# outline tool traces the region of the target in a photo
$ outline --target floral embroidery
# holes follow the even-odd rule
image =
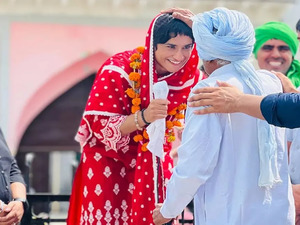
[[[119,128],[123,122],[126,118],[125,116],[117,116],[113,117],[110,117],[108,122],[104,128],[100,130],[99,138],[101,135],[102,137],[103,138],[99,139],[104,145],[108,147],[106,150],[113,150],[117,153],[117,150],[122,148],[128,145],[130,139],[129,135],[122,136]]]

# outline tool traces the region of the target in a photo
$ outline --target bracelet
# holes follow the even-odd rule
[[[142,130],[144,129],[142,128],[141,128],[138,122],[138,112],[140,111],[136,111],[134,115],[134,121],[137,129],[141,131]]]
[[[150,123],[146,121],[145,116],[144,118],[144,113],[145,107],[143,110],[142,108],[141,115],[143,121],[147,126],[151,124]]]

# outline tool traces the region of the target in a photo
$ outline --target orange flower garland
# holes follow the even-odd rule
[[[132,54],[130,58],[130,66],[133,70],[134,71],[129,74],[129,78],[132,82],[133,80],[133,87],[131,88],[129,88],[125,91],[127,95],[131,98],[132,98],[132,104],[131,111],[133,114],[139,110],[140,110],[141,99],[140,98],[140,86],[141,80],[140,82],[141,76],[141,75],[139,72],[139,71],[141,67],[141,59],[142,55],[144,52],[144,47],[139,47],[135,50],[137,50],[137,53]]]
[[[140,110],[140,106],[141,102],[140,93],[141,75],[140,72],[142,59],[142,55],[144,52],[144,47],[140,47],[136,48],[137,52],[132,54],[130,58],[130,66],[134,71],[129,74],[129,78],[133,83],[132,88],[128,88],[125,92],[132,100],[131,113],[133,114]],[[175,141],[174,126],[182,127],[182,125],[179,120],[184,118],[183,110],[187,109],[186,108],[186,104],[181,104],[168,113],[170,118],[166,122],[166,130],[165,134],[167,142],[171,142]],[[142,135],[140,134],[135,135],[132,139],[136,142],[140,142],[142,145],[141,151],[147,151],[148,141],[143,143],[143,139],[150,140],[145,128]]]
[[[170,111],[168,114],[170,116],[169,120],[166,121],[166,130],[165,134],[167,142],[171,142],[175,141],[175,135],[173,127],[177,126],[178,127],[182,127],[182,125],[180,121],[178,120],[183,119],[184,119],[184,115],[183,112],[186,108],[187,107],[186,104],[182,103],[177,107]]]

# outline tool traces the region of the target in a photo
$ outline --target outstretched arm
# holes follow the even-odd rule
[[[188,106],[193,107],[206,106],[206,108],[193,112],[199,115],[211,113],[227,113],[242,112],[254,117],[267,120],[268,123],[282,127],[293,128],[300,127],[300,123],[299,119],[300,113],[300,95],[296,88],[288,84],[289,82],[283,77],[283,88],[285,91],[298,92],[296,93],[286,93],[272,94],[265,97],[252,95],[244,94],[236,88],[224,82],[218,82],[220,87],[209,87],[198,89],[194,91],[195,95],[188,99]]]
[[[264,119],[260,110],[260,105],[263,98],[262,96],[249,95],[242,93],[239,89],[224,82],[218,81],[219,87],[209,87],[198,89],[194,91],[195,95],[188,99],[188,106],[193,107],[206,106],[206,108],[199,110],[195,110],[194,113],[200,115],[210,113],[227,113],[242,112],[257,118]]]

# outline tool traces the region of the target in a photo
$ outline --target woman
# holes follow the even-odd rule
[[[197,67],[198,61],[191,29],[181,21],[173,18],[170,14],[158,15],[152,22],[148,31],[144,48],[140,47],[132,51],[127,51],[117,54],[106,61],[99,70],[90,94],[76,138],[80,143],[83,150],[81,160],[74,181],[67,224],[73,225],[82,224],[119,224],[153,224],[151,212],[155,207],[155,197],[162,201],[163,195],[165,173],[161,167],[161,163],[147,150],[148,136],[145,130],[146,126],[158,119],[166,118],[167,124],[164,147],[166,152],[170,151],[171,146],[170,142],[174,140],[173,125],[180,125],[179,119],[183,116],[181,111],[185,109],[185,103],[191,87],[198,81],[199,73]],[[153,99],[153,84],[159,81],[166,81],[169,88],[168,99]],[[170,157],[166,156],[163,164],[167,169],[171,162]],[[158,185],[154,187],[154,176]],[[153,193],[157,191],[157,197]]]

